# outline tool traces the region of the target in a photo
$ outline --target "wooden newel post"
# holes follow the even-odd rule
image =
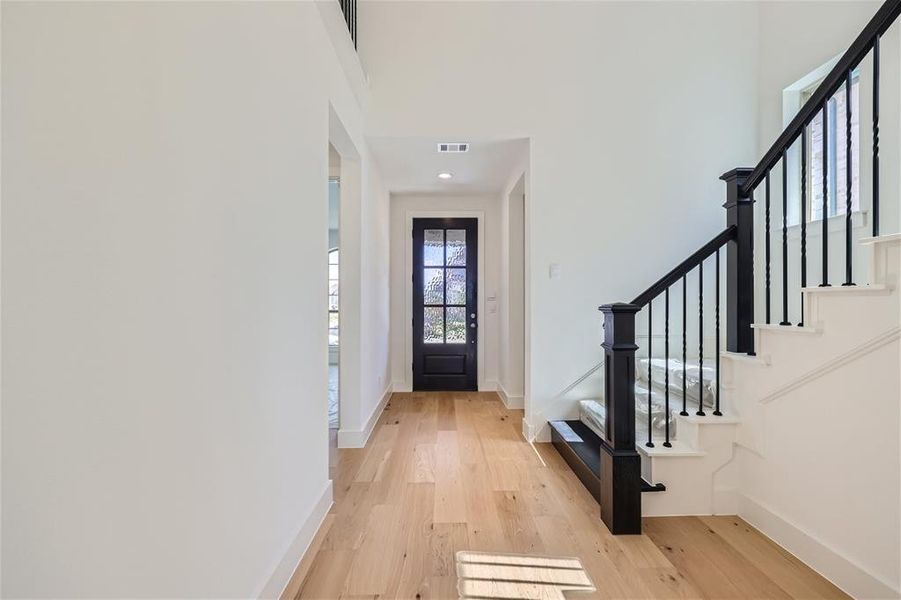
[[[726,267],[726,345],[727,351],[754,354],[754,333],[752,327],[754,316],[754,202],[752,194],[746,194],[741,190],[753,169],[747,168],[737,168],[722,175],[720,179],[727,183],[727,198],[725,204],[727,226],[736,226],[736,238],[727,244]]]
[[[637,347],[635,340],[635,319],[640,307],[629,304],[618,303],[605,305],[600,308],[604,315],[605,387],[606,421],[606,434],[600,448],[601,478],[600,503],[602,520],[613,534],[641,534],[641,467],[640,458],[635,446],[635,354]]]

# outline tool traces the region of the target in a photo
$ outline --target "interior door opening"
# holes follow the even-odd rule
[[[340,222],[340,180],[341,158],[335,149],[329,144],[328,218],[328,417],[330,466],[334,465],[336,455],[338,430],[340,426],[340,264],[339,232]]]

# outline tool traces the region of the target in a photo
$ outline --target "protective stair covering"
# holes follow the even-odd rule
[[[648,374],[650,369],[652,384],[650,410],[652,439],[662,439],[665,435],[666,396],[665,391],[666,371],[669,371],[669,406],[670,418],[669,431],[671,440],[676,438],[676,423],[675,416],[682,410],[682,386],[684,378],[686,386],[686,410],[692,414],[698,410],[699,398],[703,398],[705,410],[712,410],[716,394],[715,370],[709,367],[699,368],[698,363],[689,361],[684,364],[684,377],[682,360],[674,359],[637,359],[637,379],[635,388],[636,416],[636,441],[640,443],[648,437]],[[602,438],[606,439],[606,408],[602,400],[588,399],[579,401],[579,419]],[[703,373],[703,384],[700,378]]]

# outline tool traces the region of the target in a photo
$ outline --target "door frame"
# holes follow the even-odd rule
[[[478,248],[477,257],[476,298],[479,334],[477,338],[477,390],[482,391],[494,391],[486,388],[483,381],[485,353],[484,347],[486,315],[485,308],[484,280],[485,276],[485,211],[423,210],[414,210],[405,212],[404,290],[405,320],[404,332],[405,352],[405,391],[411,391],[413,384],[412,364],[413,360],[413,303],[412,299],[413,255],[412,241],[413,219],[422,218],[475,218],[477,222],[477,238]]]

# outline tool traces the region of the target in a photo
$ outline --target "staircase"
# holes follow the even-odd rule
[[[643,516],[686,514],[735,514],[739,507],[741,492],[737,485],[738,470],[746,476],[749,470],[765,468],[758,476],[766,476],[769,461],[785,462],[788,456],[826,444],[836,445],[854,434],[848,411],[855,403],[854,396],[836,400],[834,395],[816,394],[816,399],[804,399],[810,389],[836,377],[859,383],[865,377],[879,391],[898,400],[901,390],[886,380],[897,376],[897,371],[882,373],[883,381],[876,383],[877,374],[868,373],[878,365],[870,360],[875,352],[897,350],[901,332],[901,293],[898,289],[898,275],[901,268],[901,235],[896,234],[863,240],[860,250],[869,253],[871,277],[869,285],[806,288],[802,293],[808,323],[802,326],[754,324],[756,356],[723,352],[723,398],[729,416],[718,419],[680,416],[679,441],[672,453],[661,449],[640,447],[643,478],[667,482],[667,493],[644,498]],[[824,478],[836,476],[829,450],[817,450],[816,454],[824,463]],[[890,417],[890,401],[879,414],[897,425],[897,415]],[[779,423],[806,423],[806,427],[779,428]],[[796,417],[773,415],[782,409],[794,412]],[[735,463],[737,453],[744,457],[740,465]],[[842,474],[843,486],[849,479]],[[877,418],[874,413],[862,418]]]
[[[901,198],[880,198],[880,38],[901,14],[901,0],[886,1],[754,169],[737,168],[720,177],[726,184],[726,228],[630,302],[602,305],[604,317],[603,394],[581,419],[549,422],[554,445],[600,504],[601,517],[613,534],[640,534],[642,515],[735,514],[741,506],[755,503],[741,482],[753,479],[780,478],[785,489],[794,488],[782,471],[820,472],[816,447],[837,443],[843,418],[853,423],[854,389],[864,393],[882,390],[899,398],[897,364],[868,378],[860,357],[877,357],[881,366],[897,354],[901,315],[898,287],[901,268],[901,233],[880,234],[880,207],[890,201],[894,211]],[[873,140],[869,168],[869,238],[856,240],[852,224],[851,84],[853,71],[872,55],[873,106],[870,116]],[[827,135],[822,135],[821,181],[813,181],[811,125],[838,92],[845,96],[846,114],[831,117],[847,141],[845,154],[846,192],[838,199],[835,181],[828,179]],[[796,251],[788,244],[789,156],[797,157],[801,228]],[[809,426],[792,432],[772,420],[773,412],[795,410],[794,403],[807,409]],[[833,377],[846,377],[830,384],[848,395],[830,394],[821,407],[804,395]],[[704,375],[690,404],[691,390],[672,383],[696,365]],[[763,203],[764,248],[755,254],[755,203]],[[822,190],[821,213],[831,218],[808,221],[808,195]],[[770,210],[781,182],[782,227],[774,228]],[[869,274],[853,273],[854,255],[868,254]],[[856,452],[837,453],[828,450],[820,458],[833,465]],[[840,245],[828,225],[837,218],[844,222]],[[800,315],[789,315],[789,296],[800,295]],[[820,281],[808,281],[808,266],[821,266]],[[868,418],[898,417],[889,397],[886,412]],[[789,281],[789,263],[799,265],[799,281]],[[841,278],[829,258],[843,257]],[[781,272],[781,286],[770,277],[774,270]],[[844,405],[832,406],[837,396]],[[792,422],[806,422],[802,414]],[[898,106],[887,107],[896,116]],[[667,368],[646,368],[653,363]],[[893,437],[897,455],[897,430]]]

